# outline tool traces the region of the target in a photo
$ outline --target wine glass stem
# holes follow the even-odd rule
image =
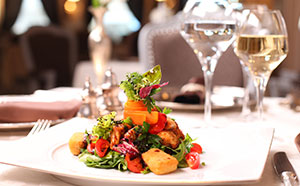
[[[258,114],[258,118],[259,120],[263,120],[263,100],[264,94],[268,80],[268,78],[264,77],[265,78],[261,77],[255,77],[255,83],[257,95],[257,100]]]
[[[249,91],[251,83],[250,79],[249,72],[246,68],[247,67],[242,66],[243,81],[244,87],[244,95],[242,109],[242,116],[246,116],[251,113],[251,111],[249,105],[250,95]]]
[[[207,71],[205,73],[204,71],[205,88],[205,102],[204,119],[206,123],[209,123],[211,120],[211,98],[212,88],[212,84],[213,72]]]

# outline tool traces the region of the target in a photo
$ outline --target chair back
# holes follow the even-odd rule
[[[20,37],[20,42],[24,57],[26,66],[39,82],[39,88],[51,88],[59,86],[71,86],[72,84],[73,73],[77,60],[77,41],[74,33],[66,29],[60,27],[54,26],[47,26],[45,27],[39,26],[32,27],[25,33]]]
[[[145,25],[139,33],[138,44],[139,58],[145,70],[159,64],[161,65],[163,74],[162,81],[169,81],[170,87],[180,87],[188,82],[193,77],[202,77],[203,73],[201,69],[201,65],[199,61],[190,46],[185,41],[179,33],[180,25],[180,12],[167,22],[160,24],[153,24],[149,23]],[[238,59],[234,53],[231,47],[221,56],[217,65],[213,79],[213,85],[238,86],[243,86],[243,79],[241,67]]]

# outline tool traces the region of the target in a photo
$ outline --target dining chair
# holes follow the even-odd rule
[[[147,23],[142,29],[139,34],[138,41],[138,48],[140,61],[145,71],[157,64],[161,65],[163,77],[162,76],[162,81],[169,81],[169,87],[180,87],[188,82],[193,77],[203,77],[201,66],[196,56],[191,48],[181,36],[179,32],[180,28],[180,20],[182,15],[180,11],[175,16],[163,23],[155,24]],[[242,70],[238,59],[234,53],[231,46],[221,57],[217,65],[213,79],[213,85],[239,86],[243,86],[243,81]]]
[[[37,84],[37,88],[44,89],[48,89],[59,86],[71,86],[72,84],[73,73],[77,60],[77,41],[74,33],[64,28],[56,26],[35,26],[30,28],[27,32],[20,36],[20,45],[23,53],[24,59],[25,64],[32,76],[33,84]]]

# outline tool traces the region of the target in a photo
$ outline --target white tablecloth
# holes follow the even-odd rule
[[[223,111],[213,112],[213,122],[216,127],[224,127],[234,125],[257,125],[257,127],[270,127],[275,128],[274,136],[270,152],[261,180],[255,184],[250,184],[253,186],[278,186],[282,184],[278,178],[274,173],[271,160],[274,153],[278,151],[285,151],[287,154],[298,175],[300,175],[300,154],[297,150],[294,141],[295,136],[300,132],[300,114],[293,111],[286,105],[281,105],[282,99],[278,98],[266,98],[265,103],[266,108],[265,115],[265,123],[256,124],[252,122],[245,122],[240,119],[240,111]],[[0,185],[20,186],[18,185],[27,186],[33,186],[37,185],[42,186],[58,186],[70,185],[61,181],[49,174],[34,171],[23,168],[0,164]],[[203,123],[203,114],[195,112],[174,112],[170,114],[179,123],[185,124],[188,120],[189,126],[180,126],[183,130],[188,127],[200,125]],[[0,131],[0,141],[5,140],[14,140],[26,135],[28,131],[12,131],[8,132]],[[1,149],[1,153],[5,153],[5,149]],[[20,156],[23,154],[20,151]]]

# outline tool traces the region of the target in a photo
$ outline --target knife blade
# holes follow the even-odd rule
[[[285,152],[278,152],[274,154],[273,159],[273,163],[274,169],[276,173],[284,184],[286,186],[299,186],[299,183],[298,178],[295,171],[290,162]]]
[[[298,150],[300,153],[300,132],[295,138],[295,143]]]

